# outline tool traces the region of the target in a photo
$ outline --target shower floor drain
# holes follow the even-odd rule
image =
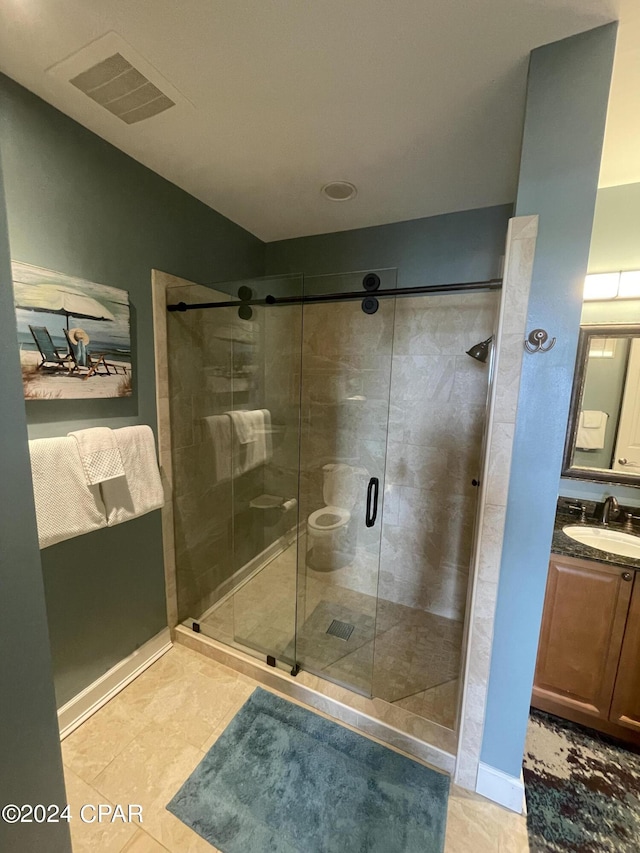
[[[325,633],[347,641],[350,637],[355,627],[354,625],[334,619]]]

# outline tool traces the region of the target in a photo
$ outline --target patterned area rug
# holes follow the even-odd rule
[[[640,757],[593,731],[538,711],[531,711],[523,766],[528,814],[527,820],[531,853],[637,853],[640,849]]]
[[[169,804],[167,809],[224,853],[418,853],[443,853],[449,782],[447,776],[434,771],[318,715],[257,688]]]

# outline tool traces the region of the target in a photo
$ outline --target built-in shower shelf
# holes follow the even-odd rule
[[[233,322],[208,324],[207,333],[213,337],[218,339],[231,341],[240,343],[255,344],[258,333],[257,327],[249,321],[237,319]]]
[[[235,377],[230,376],[228,377],[214,375],[207,377],[206,386],[208,391],[214,393],[228,393],[232,390],[236,393],[249,390],[253,385],[252,379],[245,376]]]
[[[240,366],[233,370],[229,369],[225,369],[218,366],[203,366],[202,371],[207,377],[216,376],[227,379],[248,378],[254,375],[258,372],[258,364],[248,364]]]

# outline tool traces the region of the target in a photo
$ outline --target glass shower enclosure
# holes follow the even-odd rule
[[[204,634],[295,673],[301,668],[366,696],[376,696],[420,713],[423,705],[449,703],[438,722],[453,728],[475,505],[472,475],[478,473],[485,416],[488,370],[465,356],[465,343],[489,337],[498,301],[491,292],[377,299],[371,289],[396,290],[395,269],[325,276],[285,276],[202,287],[176,288],[168,302],[212,306],[171,313],[168,326],[178,603],[180,620]],[[336,301],[330,295],[357,292],[363,297]],[[456,474],[466,481],[457,487],[450,482]]]

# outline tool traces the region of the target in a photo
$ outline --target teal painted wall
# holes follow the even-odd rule
[[[499,276],[501,271],[501,257],[504,253],[507,224],[512,211],[512,205],[502,205],[391,224],[274,242],[266,245],[266,271],[268,275],[300,272],[310,275],[392,267],[398,267],[398,286],[403,287],[461,281],[481,280]]]
[[[0,724],[0,803],[58,804],[62,808],[66,801],[47,630],[45,603],[27,446],[27,433],[12,295],[4,195],[0,172],[0,393],[2,400],[0,415],[3,449],[0,455]],[[68,824],[8,824],[0,819],[0,851],[71,853]]]
[[[200,283],[263,275],[264,243],[105,142],[4,76],[0,76],[0,146],[4,160],[10,248],[14,259],[129,290],[132,308],[135,391],[131,398],[89,401],[27,401],[30,438],[62,435],[74,428],[101,425],[116,427],[143,422],[156,427],[151,298],[151,271],[154,267]],[[117,527],[63,542],[41,552],[58,705],[64,703],[166,625],[160,514],[156,512]]]
[[[514,777],[520,776],[556,504],[582,306],[582,288],[587,265],[616,35],[615,23],[536,49],[531,56],[516,215],[540,214],[539,229],[526,329],[541,327],[557,338],[556,348],[543,355],[524,355],[498,595],[482,757],[482,761]]]
[[[630,184],[598,189],[588,268],[591,273],[640,268],[640,183]]]

